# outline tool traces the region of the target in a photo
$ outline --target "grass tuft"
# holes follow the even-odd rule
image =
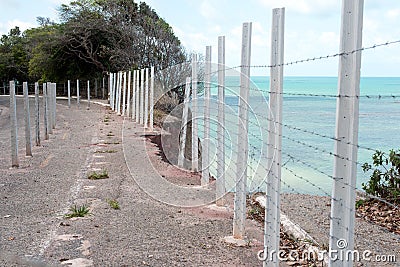
[[[66,214],[64,217],[66,218],[83,217],[90,214],[89,212],[89,208],[85,205],[78,207],[75,205],[69,208],[71,213]]]

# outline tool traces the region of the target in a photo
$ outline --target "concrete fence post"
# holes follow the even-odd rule
[[[35,140],[36,146],[40,146],[40,109],[39,92],[39,83],[37,82],[35,82]]]
[[[125,116],[126,114],[126,107],[127,87],[127,77],[126,72],[121,73],[122,76],[121,77],[123,82],[122,83],[122,96],[123,94],[122,103],[122,116]]]
[[[224,206],[226,203],[224,197],[226,193],[225,180],[225,36],[220,36],[218,39],[218,121],[217,152],[217,169],[216,192],[216,206]]]
[[[122,94],[121,96],[122,90],[122,72],[118,72],[117,85],[117,115],[121,115],[121,110]]]
[[[233,238],[242,240],[244,238],[245,230],[246,208],[247,184],[247,173],[248,151],[248,107],[250,75],[251,45],[252,23],[243,23],[242,42],[242,50],[241,63],[240,84],[239,112],[238,131],[237,157],[236,166],[237,166],[236,173],[236,181],[234,203],[233,236]]]
[[[18,135],[17,116],[17,110],[16,106],[17,106],[15,94],[15,83],[14,81],[10,81],[10,108],[11,130],[11,149],[12,167],[19,167],[18,148]]]
[[[149,68],[146,68],[145,71],[145,92],[144,109],[144,128],[148,128],[148,124],[149,118],[148,119],[149,113]]]
[[[136,89],[136,70],[133,71],[132,89],[132,121],[136,121],[136,100],[137,96]]]
[[[52,94],[52,87],[50,82],[47,82],[47,97],[48,115],[48,120],[47,118],[48,128],[49,134],[53,134],[53,125],[52,127],[53,121],[53,115],[54,115],[53,111]]]
[[[88,79],[87,84],[87,96],[88,104],[87,108],[89,111],[90,107],[90,103],[91,99],[90,92],[90,82]]]
[[[52,107],[53,105],[52,113],[53,111],[52,120],[52,128],[55,129],[56,125],[56,105],[57,101],[56,97],[57,91],[57,85],[56,83],[52,83],[52,91],[53,95],[52,96]]]
[[[136,70],[136,111],[135,120],[138,124],[140,121],[140,70]]]
[[[178,160],[178,166],[182,168],[184,168],[185,157],[186,143],[187,135],[188,117],[188,113],[190,97],[190,89],[191,78],[187,76],[186,81],[185,90],[184,103],[182,117],[181,131],[180,142]]]
[[[280,233],[280,201],[282,154],[282,120],[283,90],[283,74],[284,52],[284,32],[285,12],[284,8],[273,9],[273,14],[271,36],[271,54],[270,83],[268,125],[268,138],[267,159],[266,166],[271,166],[267,176],[266,197],[266,213],[264,225],[264,255],[273,255],[271,251],[279,251]],[[265,267],[279,266],[279,261],[277,257],[266,257],[264,264]]]
[[[333,186],[331,205],[330,236],[330,251],[334,250],[343,253],[354,250],[355,203],[356,191],[358,141],[359,121],[360,70],[361,66],[362,31],[364,0],[343,0],[342,5],[342,16],[339,67],[338,92],[336,118],[335,145],[334,154],[339,156],[334,157]],[[335,260],[331,258],[328,266],[337,267],[342,267],[353,266],[353,260],[349,260],[343,259]],[[342,246],[343,240],[348,246]],[[353,53],[345,53],[351,51],[357,51]]]
[[[131,115],[131,78],[132,74],[130,70],[128,73],[128,77],[127,94],[127,104],[126,102],[127,108],[127,117],[129,118]]]
[[[77,83],[76,87],[77,85],[77,103],[79,109],[80,106],[80,92],[79,83],[79,79],[77,79],[76,85]]]
[[[70,109],[71,105],[71,84],[69,79],[67,85],[68,101],[68,106]]]
[[[46,83],[43,83],[43,103],[44,121],[44,128],[45,134],[44,132],[45,138],[45,140],[48,140],[49,138],[49,120],[48,116],[49,112],[48,102],[47,85]]]
[[[145,71],[143,68],[141,71],[140,83],[141,83],[140,100],[140,121],[139,123],[143,125],[144,123],[144,89],[145,75]]]
[[[199,150],[198,143],[198,123],[197,121],[198,105],[197,95],[198,91],[198,79],[197,74],[198,76],[198,69],[197,54],[193,54],[192,59],[192,171],[194,172],[198,172],[199,168],[199,161],[198,154]]]
[[[209,156],[210,134],[210,94],[211,94],[210,90],[211,84],[210,86],[211,80],[211,55],[212,47],[207,45],[206,50],[205,68],[204,97],[205,104],[204,109],[204,135],[202,155],[202,172],[201,185],[205,185],[209,184],[209,174],[210,172],[209,167],[209,162],[210,154]]]
[[[149,123],[150,131],[153,131],[154,123],[154,81],[155,83],[154,71],[155,71],[154,67],[155,66],[151,67],[150,80],[150,100],[149,98],[150,104],[150,112]]]
[[[29,100],[28,83],[23,81],[24,106],[24,111],[25,131],[25,137],[26,143],[25,141],[26,147],[26,156],[32,156],[32,147],[31,136],[30,117],[30,109]]]

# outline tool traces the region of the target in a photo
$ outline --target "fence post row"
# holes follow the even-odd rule
[[[237,167],[236,174],[236,190],[234,202],[233,239],[243,239],[244,237],[246,213],[247,170],[248,154],[248,110],[249,88],[251,53],[251,45],[252,23],[243,23],[242,42],[242,49],[240,81],[239,115],[238,130],[237,159],[236,163]]]
[[[333,186],[331,209],[330,249],[340,251],[352,251],[354,247],[355,196],[357,169],[356,165],[358,148],[359,110],[360,78],[363,16],[363,0],[356,0],[352,1],[343,1],[341,30],[340,53],[347,51],[358,51],[354,53],[341,54],[339,58],[339,63],[338,96],[346,95],[351,97],[338,97],[337,102],[336,127],[335,144],[334,154],[341,157],[334,157],[334,168],[333,175],[334,179]],[[335,261],[330,258],[330,266],[352,266],[353,262],[344,259]],[[341,239],[345,241],[348,246],[344,247],[340,243]]]
[[[225,201],[224,196],[226,192],[225,183],[225,36],[219,36],[218,39],[218,118],[217,155],[217,170],[216,193],[216,204],[219,206],[225,206]]]
[[[265,257],[264,266],[279,266],[279,261],[273,251],[279,251],[280,231],[280,200],[281,176],[282,126],[283,82],[284,46],[284,34],[285,12],[285,8],[278,8],[272,10],[271,50],[270,86],[269,101],[268,128],[268,140],[267,159],[266,166],[270,166],[267,178],[265,215],[264,230],[264,253]]]
[[[192,170],[193,172],[197,172],[199,168],[198,151],[199,151],[198,142],[198,128],[197,117],[198,109],[197,90],[198,92],[197,85],[198,81],[197,72],[198,63],[197,62],[197,54],[193,54],[192,59]]]

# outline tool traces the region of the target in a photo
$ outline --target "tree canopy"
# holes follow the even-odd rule
[[[59,11],[60,23],[56,23],[45,17],[37,17],[39,26],[22,33],[17,26],[6,35],[3,35],[0,40],[0,78],[4,81],[15,79],[22,81],[50,80],[63,81],[73,78],[88,78],[102,72],[135,69],[153,66],[163,68],[184,62],[186,58],[186,53],[179,40],[175,35],[170,25],[145,3],[137,3],[132,0],[78,0],[60,6]]]

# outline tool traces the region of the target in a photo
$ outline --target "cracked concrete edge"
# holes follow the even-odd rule
[[[309,234],[297,224],[291,221],[284,213],[280,212],[280,222],[283,228],[284,232],[290,235],[303,242],[307,251],[315,253],[317,255],[323,255],[324,261],[328,266],[329,261],[327,253],[319,248],[319,243]],[[256,201],[264,208],[266,207],[266,195],[256,197]]]

